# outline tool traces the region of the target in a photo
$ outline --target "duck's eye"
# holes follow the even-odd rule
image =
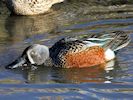
[[[36,53],[33,51],[32,50],[31,55],[34,55]]]
[[[32,50],[31,55],[35,56],[38,55],[37,52],[33,51]]]

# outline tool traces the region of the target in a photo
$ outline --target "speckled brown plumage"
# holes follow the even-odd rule
[[[53,4],[59,3],[65,1],[63,0],[5,0],[6,3],[9,9],[14,13],[20,15],[35,15],[42,14],[46,12],[50,9]]]

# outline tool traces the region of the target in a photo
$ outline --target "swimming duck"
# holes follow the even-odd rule
[[[46,12],[50,9],[53,4],[59,3],[65,1],[63,0],[5,0],[6,3],[8,8],[12,11],[10,12],[13,12],[18,15],[33,15],[42,14]]]
[[[110,61],[115,58],[115,52],[124,47],[127,46],[130,41],[130,39],[128,35],[125,32],[121,31],[116,31],[111,33],[105,34],[92,34],[82,39],[67,37],[62,39],[57,42],[50,48],[44,45],[36,44],[30,46],[26,48],[20,57],[12,63],[7,66],[6,68],[12,68],[10,69],[16,68],[28,63],[32,65],[40,65],[44,64],[45,65],[50,64],[55,67],[70,68],[76,67],[80,68],[93,66],[106,63],[106,62]]]

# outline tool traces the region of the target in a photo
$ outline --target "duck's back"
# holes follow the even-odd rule
[[[64,39],[63,39],[59,41],[53,46],[52,47],[51,49],[50,47],[50,56],[54,64],[54,66],[59,67],[63,67],[67,68],[78,67],[80,68],[85,67],[94,66],[100,64],[105,63],[104,53],[104,49],[103,48],[99,46],[95,46],[89,47],[88,46],[84,41],[77,40],[75,39],[71,39],[71,37],[69,41],[67,41]]]
[[[115,58],[115,52],[120,49],[126,46],[127,46],[130,41],[129,35],[122,31],[116,31],[111,33],[105,34],[94,34],[88,35],[88,37],[84,39],[66,38],[60,40],[56,43],[50,48],[50,58],[51,58],[54,65],[54,66],[61,67],[69,68],[73,67],[77,67],[81,68],[84,67],[88,67],[97,65],[102,64]]]

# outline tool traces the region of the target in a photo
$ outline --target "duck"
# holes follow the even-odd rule
[[[129,44],[130,40],[130,38],[128,34],[125,33],[127,32],[121,31],[116,31],[105,34],[93,34],[95,33],[89,34],[89,35],[82,38],[71,37],[67,37],[63,38],[58,41],[52,46],[49,49],[47,46],[39,44],[34,44],[29,46],[23,51],[22,55],[13,62],[10,64],[6,66],[6,68],[11,69],[12,69],[24,66],[25,64],[36,65],[34,66],[43,65],[49,65],[54,67],[67,68],[81,68],[90,67],[102,64],[104,64],[116,58],[116,52],[125,47]]]
[[[18,15],[37,15],[42,14],[48,11],[52,6],[53,5],[57,3],[60,3],[64,1],[65,0],[5,0],[5,2],[10,11]]]

